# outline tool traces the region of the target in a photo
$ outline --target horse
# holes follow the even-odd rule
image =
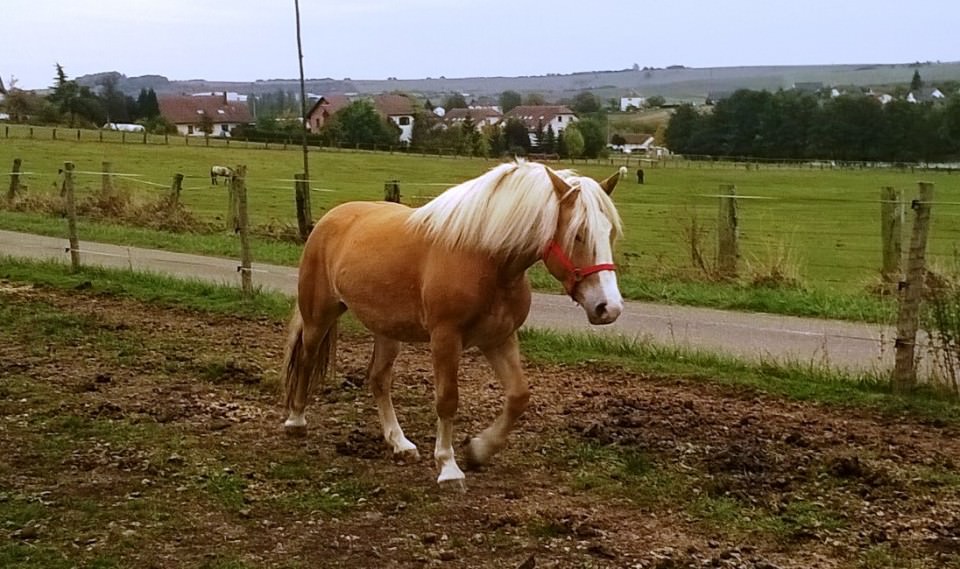
[[[449,189],[417,210],[391,202],[348,202],[331,209],[318,221],[305,244],[299,265],[298,298],[290,321],[281,376],[287,416],[283,427],[290,436],[306,435],[305,409],[314,387],[327,373],[336,354],[337,320],[348,308],[374,336],[374,351],[366,373],[378,410],[383,437],[399,462],[419,461],[418,449],[403,433],[391,401],[392,369],[402,342],[429,342],[434,374],[437,435],[434,453],[439,485],[464,488],[465,475],[454,458],[454,420],[458,406],[457,370],[463,350],[475,346],[484,354],[505,392],[505,406],[495,422],[464,445],[467,467],[481,466],[505,446],[507,436],[528,404],[529,392],[520,361],[517,332],[528,315],[532,298],[526,271],[541,259],[569,296],[583,308],[590,323],[598,325],[613,323],[624,309],[613,262],[613,244],[621,233],[621,221],[609,196],[626,168],[600,182],[568,170],[555,171],[540,163],[519,161],[498,165],[484,174]]]
[[[223,177],[229,180],[233,176],[233,172],[231,168],[223,166],[215,166],[217,165],[211,167],[210,171],[211,185],[216,185],[219,183],[217,181],[218,177]]]

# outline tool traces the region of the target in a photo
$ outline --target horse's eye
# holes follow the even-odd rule
[[[575,238],[575,241],[579,243],[581,243],[585,240],[584,239],[583,235],[578,233]]]

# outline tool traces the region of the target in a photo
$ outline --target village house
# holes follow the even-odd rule
[[[401,131],[399,138],[401,143],[409,143],[412,139],[414,119],[414,105],[412,100],[408,96],[393,94],[382,94],[373,98],[373,105],[379,114],[399,127]]]
[[[462,108],[452,109],[444,114],[443,119],[448,126],[453,126],[463,123],[468,116],[474,122],[474,128],[478,130],[486,126],[491,126],[500,122],[503,117],[502,113],[495,109],[490,107],[478,107],[474,108]]]
[[[311,133],[315,133],[319,132],[330,118],[339,110],[349,105],[351,101],[346,95],[338,94],[320,96],[307,113],[307,128]]]
[[[160,96],[158,102],[161,116],[175,125],[180,134],[200,136],[207,134],[214,136],[229,137],[232,130],[238,126],[254,123],[254,119],[245,101],[229,100],[226,93],[196,96],[186,95]],[[204,132],[205,127],[210,129],[209,133]]]
[[[412,138],[415,111],[413,102],[408,96],[393,94],[382,94],[376,96],[370,101],[374,108],[381,116],[399,127],[400,131],[399,142],[409,142]],[[307,114],[307,127],[309,131],[315,133],[319,132],[334,114],[341,109],[351,104],[351,98],[341,94],[323,95],[316,101]]]
[[[545,133],[550,127],[557,135],[579,119],[570,108],[560,105],[531,106],[522,105],[512,109],[502,117],[504,121],[515,119],[520,121],[527,128],[531,142],[535,146],[539,143],[535,134],[540,127]]]

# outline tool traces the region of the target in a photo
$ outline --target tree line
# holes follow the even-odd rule
[[[763,91],[741,90],[715,104],[711,113],[688,104],[679,107],[670,120],[665,135],[667,146],[674,152],[690,156],[712,156],[778,159],[828,159],[842,161],[877,161],[898,163],[943,161],[960,157],[960,96],[954,95],[945,102],[911,103],[904,100],[894,100],[884,105],[872,96],[854,94],[822,99],[814,95],[795,91]]]
[[[116,77],[111,76],[103,77],[95,89],[81,85],[67,76],[62,65],[55,64],[56,72],[53,84],[45,96],[11,86],[4,102],[7,114],[13,122],[47,125],[62,125],[81,128],[98,128],[107,123],[140,123],[150,131],[159,133],[176,132],[176,128],[161,117],[157,96],[153,89],[142,89],[136,99],[118,90]]]

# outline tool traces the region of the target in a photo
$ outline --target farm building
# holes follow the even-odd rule
[[[143,125],[130,123],[120,123],[108,122],[103,125],[101,129],[125,132],[144,132],[145,128]]]
[[[161,96],[158,100],[161,116],[176,125],[179,133],[185,135],[203,135],[205,126],[209,128],[211,136],[230,136],[230,132],[239,125],[252,123],[254,119],[245,101],[230,101],[225,94],[193,96],[189,95]]]
[[[576,115],[570,108],[560,105],[534,106],[522,105],[512,109],[503,116],[503,120],[517,119],[527,128],[532,144],[537,145],[535,133],[541,125],[545,132],[550,126],[557,135],[570,125],[578,120]]]
[[[644,153],[648,152],[654,143],[654,136],[647,134],[640,134],[629,133],[620,135],[623,140],[623,144],[613,144],[612,142],[607,146],[611,149],[626,153]]]
[[[452,109],[444,114],[444,120],[448,126],[456,125],[464,122],[469,115],[474,124],[476,129],[480,129],[485,126],[491,126],[500,122],[503,117],[502,113],[491,107],[478,107],[476,108],[462,108]]]

